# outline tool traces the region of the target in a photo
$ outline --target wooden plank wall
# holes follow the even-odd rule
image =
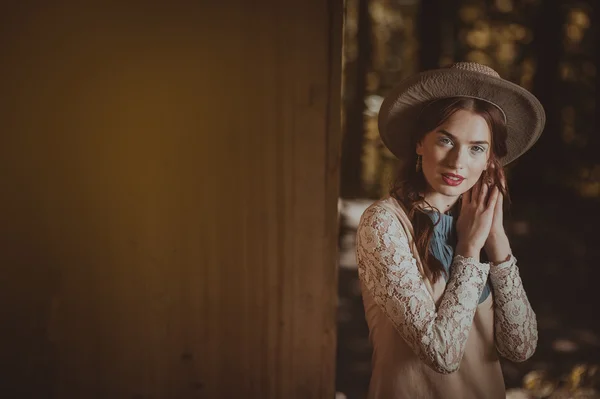
[[[0,176],[3,184],[0,202],[0,239],[2,342],[0,398],[76,398],[332,398],[334,393],[337,209],[340,138],[339,128],[342,1],[259,1],[221,2],[72,2],[16,2],[0,16],[1,75]]]

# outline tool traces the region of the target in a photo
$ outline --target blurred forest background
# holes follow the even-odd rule
[[[440,67],[459,61],[473,61],[488,65],[510,80],[533,92],[543,104],[548,116],[545,131],[532,150],[509,166],[507,171],[512,203],[505,223],[529,298],[538,317],[539,339],[537,352],[530,360],[519,364],[502,361],[509,398],[600,398],[600,300],[597,285],[600,280],[600,243],[597,230],[600,222],[600,141],[595,125],[596,95],[596,22],[592,0],[346,0],[343,60],[343,124],[344,138],[342,154],[340,206],[340,259],[337,373],[336,387],[340,398],[365,398],[369,382],[371,351],[358,283],[354,250],[354,233],[361,213],[370,203],[386,194],[398,163],[381,143],[377,128],[377,113],[383,97],[402,79],[422,70]]]

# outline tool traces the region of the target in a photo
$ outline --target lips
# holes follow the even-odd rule
[[[457,175],[450,173],[446,173],[448,174],[442,174],[442,180],[448,185],[453,186],[457,186],[461,184],[464,179],[462,176]]]

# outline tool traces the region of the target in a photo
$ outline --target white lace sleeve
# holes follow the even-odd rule
[[[468,335],[478,303],[479,298],[487,278],[490,264],[477,262],[475,259],[456,256],[453,262],[453,271],[438,309],[427,289],[410,250],[406,234],[396,215],[383,207],[376,205],[367,209],[361,219],[357,234],[357,257],[359,268],[359,277],[371,294],[375,301],[391,321],[400,335],[423,361],[437,372],[446,374],[456,371],[459,367],[464,351]]]
[[[490,277],[493,286],[495,307],[494,311],[496,346],[499,353],[508,359],[516,362],[525,361],[533,354],[536,348],[538,336],[536,316],[526,296],[516,263],[516,259],[512,254],[508,260],[500,264],[491,266]]]

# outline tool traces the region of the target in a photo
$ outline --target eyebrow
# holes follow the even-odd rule
[[[458,141],[457,137],[453,135],[447,131],[443,129],[440,129],[438,132],[450,137],[452,139],[456,141]],[[471,141],[470,144],[485,144],[489,145],[489,142],[485,141]]]

